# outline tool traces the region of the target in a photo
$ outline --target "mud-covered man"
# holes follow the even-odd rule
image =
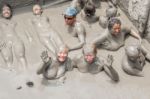
[[[66,24],[66,26],[68,33],[75,37],[77,37],[79,41],[80,42],[72,46],[69,46],[69,51],[77,50],[78,49],[82,48],[85,43],[85,32],[86,32],[84,27],[81,23],[76,20],[77,10],[76,9],[72,7],[68,7],[65,11],[64,15],[64,19]]]
[[[89,23],[93,23],[97,21],[98,21],[99,18],[98,17],[95,13],[96,13],[96,9],[94,5],[90,3],[87,3],[84,7],[82,11],[81,12],[81,16],[83,19],[84,20],[88,22]]]
[[[122,68],[127,74],[132,75],[139,76],[143,76],[141,73],[145,64],[146,60],[150,61],[150,51],[143,46],[135,45],[136,44],[128,46],[125,48],[125,55],[122,61]]]
[[[115,51],[117,50],[124,45],[127,34],[129,34],[133,36],[139,40],[141,43],[141,38],[139,34],[134,31],[133,29],[125,28],[121,27],[121,21],[117,18],[111,18],[108,23],[108,26],[106,30],[100,35],[93,40],[92,43],[95,44],[95,45],[105,49]]]
[[[54,58],[56,52],[56,48],[58,48],[58,46],[63,45],[63,41],[59,34],[56,30],[53,29],[51,25],[48,17],[44,16],[43,17],[43,13],[42,15],[43,11],[40,5],[37,4],[33,6],[33,10],[34,18],[31,20],[30,21],[31,23],[34,27],[37,33],[41,43],[48,49],[48,52],[49,50]]]
[[[87,73],[96,74],[102,71],[105,71],[108,75],[113,81],[119,81],[119,77],[117,72],[116,71],[112,66],[113,60],[113,56],[109,55],[108,55],[107,59],[104,58],[100,56],[99,58],[97,55],[97,51],[95,46],[90,44],[88,44],[84,46],[83,49],[83,55],[82,55],[78,57],[76,57],[75,62],[76,65],[75,65],[78,69],[79,71],[83,73]]]
[[[25,47],[23,42],[18,35],[16,29],[17,23],[13,21],[12,17],[13,13],[12,8],[9,4],[4,4],[2,7],[2,19],[0,21],[1,22],[0,27],[2,34],[1,32],[1,36],[2,36],[4,41],[3,42],[5,43],[5,47],[2,49],[1,50],[1,54],[8,67],[10,67],[10,69],[14,68],[12,66],[14,58],[12,57],[15,55],[17,59],[21,64],[22,67],[19,68],[25,70],[27,69],[27,63],[25,55]]]
[[[63,46],[60,46],[57,52],[57,56],[56,54],[57,59],[55,60],[50,57],[49,56],[47,52],[48,51],[44,51],[41,56],[41,57],[43,61],[43,63],[39,68],[37,72],[37,74],[43,74],[43,77],[47,79],[48,80],[61,79],[61,82],[64,82],[64,79],[63,79],[66,72],[66,71],[70,71],[73,70],[73,65],[74,65],[70,58],[68,56],[68,49],[65,45],[61,45]]]

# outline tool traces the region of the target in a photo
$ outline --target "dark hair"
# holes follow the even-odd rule
[[[83,9],[86,3],[84,0],[78,0],[78,2],[80,5],[82,9]]]
[[[87,14],[92,15],[94,15],[96,11],[96,9],[94,5],[90,3],[87,3],[84,8],[84,12]]]
[[[10,8],[11,14],[10,19],[12,17],[13,9],[12,11],[12,6],[10,4],[6,3],[4,3],[1,8],[1,12],[5,6],[9,8]]]
[[[111,18],[108,23],[108,29],[111,30],[115,23],[116,24],[120,24],[121,26],[121,21],[117,18]]]

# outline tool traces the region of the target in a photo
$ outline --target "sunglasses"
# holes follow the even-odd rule
[[[68,17],[64,16],[64,19],[71,20],[75,17]]]

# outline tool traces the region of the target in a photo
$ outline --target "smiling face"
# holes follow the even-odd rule
[[[11,8],[9,6],[5,5],[4,5],[2,9],[2,16],[7,19],[11,18],[12,14]]]
[[[33,14],[36,15],[41,15],[43,11],[42,10],[41,6],[39,5],[34,5],[33,8]]]
[[[92,64],[95,60],[97,52],[96,46],[92,44],[87,44],[85,45],[84,45],[83,49],[83,53],[84,59],[88,64]]]
[[[121,30],[121,25],[116,23],[115,23],[112,28],[112,30],[111,34],[115,36],[119,35],[119,34]]]
[[[86,62],[90,64],[94,62],[95,56],[93,53],[86,53],[85,55],[84,53],[84,58]]]
[[[66,46],[62,46],[62,48],[61,46],[57,54],[57,60],[61,63],[65,62],[67,60],[68,56],[68,48]]]

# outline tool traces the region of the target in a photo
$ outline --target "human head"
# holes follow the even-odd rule
[[[12,16],[12,12],[13,14],[12,9],[12,8],[9,4],[5,3],[2,7],[2,16],[7,19],[10,19]]]
[[[34,5],[32,11],[33,9],[33,14],[36,15],[41,15],[43,11],[40,5],[38,4],[36,4]]]
[[[134,45],[129,45],[131,46],[126,47],[125,50],[127,57],[132,61],[136,61],[139,57],[140,52],[140,48],[139,47]]]
[[[88,0],[78,0],[78,3],[82,9],[83,9],[83,8],[85,5],[87,1]]]
[[[68,57],[68,49],[66,45],[63,45],[59,47],[57,54],[57,60],[62,63],[66,61]]]
[[[84,58],[86,62],[90,64],[93,63],[96,57],[97,51],[96,46],[92,44],[86,44],[83,48],[82,53],[83,51]]]
[[[94,5],[93,4],[87,3],[84,8],[84,13],[85,11],[86,16],[91,16],[95,15],[96,10]]]
[[[73,7],[68,7],[65,11],[64,17],[65,21],[66,24],[69,25],[73,25],[74,24],[76,20],[77,10]]]
[[[120,33],[121,29],[121,21],[119,19],[115,18],[111,18],[108,23],[108,29],[112,35],[116,36]]]

